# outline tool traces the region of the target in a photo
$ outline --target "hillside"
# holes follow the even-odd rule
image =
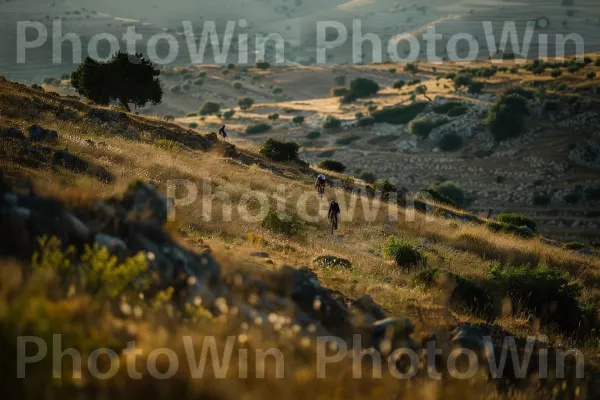
[[[2,363],[16,370],[17,336],[34,335],[50,341],[53,333],[62,333],[63,344],[88,354],[99,347],[110,347],[123,362],[109,380],[94,379],[86,369],[83,380],[71,378],[70,360],[63,363],[63,379],[53,380],[49,359],[26,366],[27,380],[9,380],[0,387],[7,398],[72,397],[128,397],[263,398],[277,395],[292,398],[359,398],[380,397],[438,399],[471,398],[598,398],[597,341],[600,264],[595,248],[576,249],[538,234],[528,239],[491,230],[484,220],[440,204],[430,216],[372,196],[363,181],[329,173],[329,177],[343,179],[346,187],[328,188],[325,200],[314,195],[314,169],[301,161],[277,163],[256,152],[256,145],[243,146],[254,139],[232,135],[235,146],[208,134],[220,121],[208,117],[196,131],[184,127],[192,120],[178,120],[178,124],[108,108],[100,108],[44,90],[2,80],[0,86],[1,245],[0,318]],[[353,334],[362,334],[364,349],[373,348],[385,356],[398,347],[415,349],[420,356],[430,340],[442,349],[442,361],[452,349],[468,348],[481,355],[479,372],[465,381],[447,374],[458,372],[440,361],[443,380],[431,380],[423,368],[413,379],[399,379],[385,368],[382,378],[372,378],[368,360],[358,366],[365,376],[355,380],[350,354],[329,367],[327,379],[319,378],[315,365],[319,355],[318,337],[334,335],[349,344]],[[207,337],[215,337],[217,349],[226,349],[230,338],[235,341],[232,365],[223,375],[213,364],[199,380],[183,367],[167,380],[154,379],[147,372],[140,381],[127,376],[124,349],[132,339],[144,350],[137,364],[143,371],[153,349],[168,347],[181,356],[187,353],[181,337],[190,336],[196,355]],[[526,336],[536,337],[534,360],[547,344],[551,357],[557,349],[580,348],[586,359],[586,379],[576,379],[574,360],[567,358],[565,378],[540,379],[537,361],[521,377],[511,366],[501,380],[489,378],[483,337],[492,336],[494,352],[501,352],[503,339],[515,335],[521,353]],[[275,105],[258,104],[248,113],[236,112],[232,133],[279,107],[298,107],[309,126],[293,130],[285,138],[304,136],[310,125],[319,125],[323,114],[354,115],[356,104],[340,110],[333,100],[324,97],[317,113],[315,100],[293,100]],[[279,348],[285,358],[284,378],[277,378],[277,363],[270,357],[266,362],[266,378],[256,377],[255,349]],[[340,230],[332,236],[326,220],[327,200],[335,197],[342,207]],[[356,67],[356,75],[386,76],[383,67]],[[399,95],[386,88],[375,101],[396,104]],[[288,130],[288,122],[277,122],[272,137]],[[239,349],[250,350],[250,367],[243,365]],[[168,357],[157,362],[162,373],[169,369]],[[430,79],[428,95],[435,96],[436,80]],[[301,155],[314,160],[307,145]],[[349,192],[363,187],[362,194]],[[469,364],[459,363],[462,372]],[[111,371],[106,359],[101,364]]]

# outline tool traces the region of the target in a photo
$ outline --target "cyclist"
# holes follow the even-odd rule
[[[315,188],[316,188],[319,195],[322,196],[325,190],[326,178],[323,174],[319,174],[317,177],[315,184]]]
[[[332,221],[332,228],[333,230],[337,230],[338,224],[338,215],[339,215],[341,211],[339,205],[335,200],[331,200],[330,203],[328,214],[328,218]]]
[[[227,133],[226,135],[225,128],[227,126],[223,125],[222,126],[219,131],[219,134],[224,138],[222,139],[226,139],[227,137]]]

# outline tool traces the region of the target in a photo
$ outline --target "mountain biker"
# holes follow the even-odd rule
[[[339,205],[335,200],[331,200],[328,213],[328,217],[331,221],[333,218],[334,229],[337,230],[338,220],[338,215],[339,215],[341,211]]]
[[[315,188],[317,189],[318,193],[323,193],[325,188],[326,178],[323,174],[319,174],[317,177],[315,184]]]
[[[222,126],[220,129],[218,133],[224,138],[222,139],[226,139],[227,137],[227,133],[226,135],[225,128],[227,126],[223,125]]]

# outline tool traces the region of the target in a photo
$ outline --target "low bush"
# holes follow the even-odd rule
[[[339,129],[341,126],[341,121],[337,118],[333,116],[329,115],[325,118],[323,125],[324,130],[325,129]]]
[[[272,126],[268,124],[264,123],[258,123],[260,124],[255,124],[247,126],[245,132],[247,134],[257,134],[264,133],[272,129]]]
[[[346,87],[340,86],[339,87],[335,87],[330,90],[330,97],[339,97],[346,96],[350,91]]]
[[[417,198],[424,198],[433,200],[439,203],[445,204],[453,207],[458,208],[458,206],[455,201],[439,192],[435,189],[430,187],[419,190],[417,194]]]
[[[529,227],[532,231],[537,232],[537,225],[535,221],[531,218],[517,214],[513,213],[500,213],[496,218],[497,221],[504,224],[511,225],[519,227],[520,226],[525,226]]]
[[[299,125],[304,123],[305,117],[303,116],[295,116],[294,118],[293,116],[292,122]]]
[[[575,192],[573,192],[566,194],[564,198],[565,202],[566,202],[570,204],[574,204],[578,202],[581,198],[581,196],[579,193]]]
[[[429,189],[432,189],[440,194],[446,198],[450,199],[456,206],[461,207],[465,205],[466,201],[466,196],[462,188],[461,188],[452,181],[446,181],[430,186]]]
[[[309,132],[306,136],[307,139],[316,139],[320,137],[321,135],[319,131],[311,131],[313,132]]]
[[[544,206],[548,205],[551,201],[551,199],[549,195],[545,193],[536,193],[538,194],[534,194],[532,202],[534,206]]]
[[[578,242],[568,242],[570,243],[566,243],[565,246],[566,249],[575,251],[582,250],[586,248],[586,245],[582,243]]]
[[[235,110],[228,110],[223,113],[223,117],[226,119],[228,119],[232,118],[235,114]]]
[[[270,68],[270,64],[268,62],[264,61],[257,61],[255,65],[257,69],[260,69],[265,70]]]
[[[447,102],[442,104],[436,105],[432,107],[432,111],[437,114],[446,114],[451,110],[457,107],[458,107],[462,106],[462,102],[449,101]]]
[[[253,105],[254,103],[254,99],[251,97],[242,97],[237,100],[237,103],[238,105],[242,111],[246,111],[250,109]]]
[[[397,192],[397,187],[391,183],[388,179],[380,179],[375,182],[374,186],[376,191],[383,193]]]
[[[346,170],[346,166],[342,163],[338,161],[330,159],[326,159],[326,160],[321,161],[318,165],[319,168],[340,173],[342,173]]]
[[[207,115],[214,114],[220,111],[220,104],[216,102],[212,101],[206,101],[202,106],[199,111],[199,115]]]
[[[377,123],[387,123],[395,125],[408,124],[427,108],[427,103],[423,102],[417,102],[406,106],[399,106],[384,108],[373,113],[372,116]]]
[[[302,233],[305,227],[305,223],[297,214],[288,212],[283,213],[275,210],[270,210],[262,221],[262,227],[271,231],[288,236],[294,236]]]
[[[600,186],[597,186],[593,187],[587,187],[584,191],[584,195],[586,200],[589,201],[600,201]]]
[[[518,94],[510,94],[503,97],[490,108],[486,121],[495,140],[499,142],[515,137],[520,136],[523,132],[525,128],[525,120],[524,116],[528,114],[527,100]]]
[[[273,138],[269,138],[263,143],[261,148],[259,152],[266,157],[274,161],[280,162],[297,160],[298,158],[299,145],[297,143],[289,141],[281,141]]]
[[[385,258],[392,259],[395,261],[398,266],[408,268],[426,264],[426,256],[419,250],[411,244],[396,237],[392,236],[387,241],[382,248],[382,253]]]
[[[551,268],[543,264],[539,264],[535,268],[528,265],[519,267],[505,266],[495,266],[488,272],[488,280],[498,297],[498,301],[502,302],[505,296],[510,297],[514,306],[519,306],[541,318],[543,323],[557,323],[560,328],[571,331],[578,327],[582,314],[578,300],[581,294],[581,287],[572,281],[568,272]]]
[[[455,117],[466,114],[468,110],[469,109],[465,106],[457,106],[448,111],[447,115],[449,116],[447,117]]]
[[[365,78],[357,78],[352,80],[350,84],[350,92],[357,98],[361,98],[371,96],[375,94],[380,90],[380,86],[376,82],[371,79]]]
[[[335,143],[337,145],[348,145],[356,141],[361,139],[362,137],[355,135],[350,135],[346,136],[336,140]]]
[[[375,174],[370,171],[364,170],[362,170],[358,172],[358,178],[368,183],[373,183],[376,181],[376,177]]]
[[[416,274],[412,279],[413,285],[422,286],[426,289],[436,288],[450,293],[450,304],[455,310],[459,310],[463,307],[467,308],[471,311],[482,315],[489,312],[492,307],[492,301],[483,288],[479,286],[471,280],[441,269],[435,268],[429,268]]]
[[[278,113],[275,113],[268,115],[268,119],[274,121],[278,120],[279,119],[279,115]]]
[[[500,222],[494,221],[489,221],[486,225],[489,230],[496,233],[500,232],[504,233],[511,234],[527,239],[531,238],[535,236],[535,232],[526,226],[517,226]]]
[[[448,133],[441,138],[438,144],[439,148],[444,151],[455,151],[461,148],[463,144],[463,138],[455,133]]]
[[[406,84],[407,83],[403,80],[399,80],[395,82],[394,82],[392,87],[395,89],[401,90]]]
[[[275,95],[278,95],[283,93],[283,88],[279,87],[275,87],[272,89],[272,93]]]
[[[422,118],[411,121],[409,125],[409,132],[423,139],[426,139],[434,128],[442,125],[448,121],[441,119]]]

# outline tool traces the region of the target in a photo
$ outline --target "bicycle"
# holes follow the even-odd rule
[[[319,185],[317,188],[318,196],[321,198],[323,198],[325,191],[325,186],[323,185]]]
[[[335,214],[330,217],[331,231],[333,236],[334,235],[334,231],[337,230],[338,226],[338,218],[337,214]]]

